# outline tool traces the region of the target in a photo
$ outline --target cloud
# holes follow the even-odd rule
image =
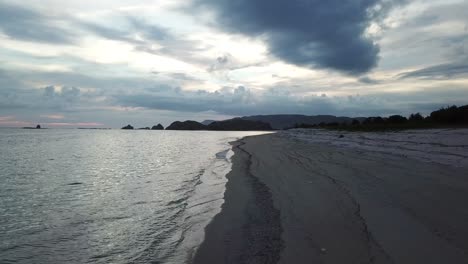
[[[417,70],[402,73],[397,76],[401,79],[411,78],[432,79],[447,79],[452,78],[458,76],[464,76],[464,77],[468,76],[468,63],[463,62],[461,63],[455,63],[441,64],[424,68]]]
[[[78,87],[56,86],[47,86],[42,88],[20,88],[12,87],[8,90],[0,91],[0,110],[3,111],[13,110],[16,112],[21,112],[26,109],[33,110],[48,110],[73,111],[80,107],[85,107],[96,103],[97,92],[92,93],[90,92],[83,93]]]
[[[67,44],[71,43],[73,38],[71,33],[66,31],[59,27],[54,25],[54,21],[35,11],[14,5],[11,5],[6,3],[0,2],[0,29],[5,34],[12,38],[21,40],[37,42],[42,42],[52,44]]]
[[[410,92],[403,95],[388,93],[380,93],[364,95],[334,96],[328,96],[323,94],[309,95],[299,95],[284,87],[277,87],[259,91],[240,86],[236,88],[225,87],[214,92],[198,91],[184,91],[179,88],[164,87],[164,89],[142,91],[131,94],[114,94],[116,104],[126,107],[160,110],[165,110],[190,113],[205,112],[210,111],[220,114],[232,116],[237,116],[263,114],[328,114],[354,116],[406,114],[414,112],[429,112],[447,104],[462,104],[463,100],[452,100],[455,94],[459,99],[468,96],[468,89],[429,89],[420,91]],[[433,98],[441,98],[436,100]]]
[[[3,94],[9,93],[11,90],[24,88],[23,84],[18,80],[17,76],[11,74],[11,72],[7,70],[0,68],[0,84],[2,89],[0,89],[0,95]]]
[[[15,118],[12,116],[0,116],[0,122],[10,121]]]
[[[104,124],[95,122],[48,122],[50,123],[45,122],[47,123],[42,123],[43,126],[48,127],[48,126],[53,127],[100,127],[104,126]]]
[[[170,9],[157,3],[135,3],[129,0],[98,2],[100,8],[73,1],[26,1],[0,0],[0,54],[2,65],[0,69],[0,117],[16,117],[2,122],[38,121],[64,123],[104,123],[119,127],[125,123],[141,126],[162,122],[170,123],[174,120],[205,118],[208,112],[210,119],[242,115],[284,113],[354,115],[385,115],[432,110],[448,104],[466,104],[468,67],[463,60],[467,58],[467,36],[466,3],[460,4],[437,1],[414,1],[400,10],[391,9],[404,0],[269,0],[193,0],[196,8],[189,11],[175,7]],[[215,24],[206,24],[203,8],[215,14]]]
[[[161,41],[173,37],[169,32],[168,30],[160,26],[152,24],[150,24],[145,21],[138,18],[132,16],[128,16],[127,18],[130,23],[134,29],[135,29],[140,33],[142,33],[144,38],[151,41]]]
[[[379,81],[374,79],[367,76],[362,76],[364,77],[361,77],[357,80],[361,83],[368,84],[378,84],[379,82]]]
[[[76,23],[83,29],[95,34],[96,35],[100,36],[100,37],[112,40],[116,40],[134,43],[136,42],[136,40],[130,37],[130,33],[131,32],[120,29],[116,29],[105,26],[99,24],[81,21],[77,21]]]
[[[0,127],[16,127],[27,126],[31,126],[31,123],[29,122],[17,120],[13,119],[3,120],[0,119]]]
[[[50,115],[40,115],[40,117],[49,119],[58,120],[64,119],[65,117],[64,115],[56,114],[52,114]]]
[[[251,67],[259,67],[264,66],[267,64],[265,62],[245,63],[242,62],[235,58],[232,54],[228,53],[226,53],[222,55],[217,57],[211,64],[207,71],[211,73],[216,74],[217,72],[224,73],[232,71],[239,70]]]
[[[215,62],[209,67],[208,71],[211,72],[225,69],[229,67],[233,59],[233,57],[231,54],[227,53],[223,55],[216,58]]]
[[[115,25],[110,27],[92,22],[82,21],[78,20],[74,22],[83,29],[93,33],[101,37],[113,40],[117,40],[127,42],[133,44],[145,44],[145,41],[161,41],[169,39],[173,39],[173,37],[168,30],[160,26],[152,24],[135,16],[119,14],[113,18],[122,24],[116,29]],[[143,40],[135,38],[135,34],[140,34]]]
[[[146,19],[142,18],[137,15],[123,12],[115,12],[109,19],[116,22],[113,24],[92,22],[80,20],[75,20],[76,25],[80,28],[86,31],[106,39],[125,42],[133,46],[135,51],[143,52],[156,55],[175,58],[195,64],[204,65],[211,63],[199,54],[209,48],[202,44],[202,41],[190,39],[185,36],[178,35],[172,30]]]
[[[118,95],[115,96],[117,103],[123,106],[130,107],[141,107],[151,109],[176,111],[185,112],[201,112],[212,111],[220,114],[231,115],[249,115],[255,113],[292,112],[299,109],[297,100],[292,104],[291,98],[283,97],[284,94],[276,94],[270,91],[260,94],[253,91],[242,86],[236,88],[226,87],[213,92],[209,92],[201,90],[195,91],[183,91],[179,88],[164,87],[159,90],[154,89],[145,93],[141,93]]]
[[[233,33],[239,33],[253,37],[263,37],[267,41],[271,53],[277,57],[293,64],[310,67],[318,67],[335,69],[346,73],[357,74],[367,72],[377,65],[379,49],[378,45],[371,39],[365,35],[365,31],[372,21],[380,19],[385,16],[394,4],[403,1],[382,0],[348,1],[338,0],[323,1],[319,0],[310,1],[296,0],[195,0],[195,6],[212,8],[216,11],[218,26]]]

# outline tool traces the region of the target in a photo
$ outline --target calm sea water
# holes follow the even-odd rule
[[[196,249],[203,239],[205,226],[220,209],[226,180],[225,175],[230,169],[230,146],[228,142],[247,135],[260,134],[253,132],[220,132],[81,130],[34,130],[0,129],[0,263],[188,263]]]

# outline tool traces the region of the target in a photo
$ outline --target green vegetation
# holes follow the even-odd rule
[[[457,128],[468,127],[468,105],[459,107],[453,106],[442,108],[433,112],[429,116],[424,117],[419,113],[411,114],[408,118],[400,115],[394,115],[387,117],[381,117],[379,116],[351,120],[353,121],[349,123],[322,123],[313,125],[307,124],[296,124],[295,128],[321,128],[354,131],[382,131],[395,130],[418,129],[441,128]]]

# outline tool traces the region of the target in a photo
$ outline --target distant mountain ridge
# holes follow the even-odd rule
[[[322,123],[351,123],[354,119],[362,121],[366,118],[360,117],[353,118],[349,117],[339,117],[331,115],[316,115],[312,116],[300,115],[261,115],[249,116],[241,117],[241,119],[254,121],[258,121],[270,124],[273,129],[286,129],[294,127],[297,124],[304,124],[313,125]]]
[[[232,119],[221,121],[217,121],[213,122],[207,126],[208,130],[221,131],[267,131],[272,130],[272,126],[268,123],[255,120],[247,120],[239,118]]]

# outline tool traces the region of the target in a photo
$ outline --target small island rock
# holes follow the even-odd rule
[[[135,128],[133,126],[129,125],[126,126],[121,129],[128,130],[132,130]]]

